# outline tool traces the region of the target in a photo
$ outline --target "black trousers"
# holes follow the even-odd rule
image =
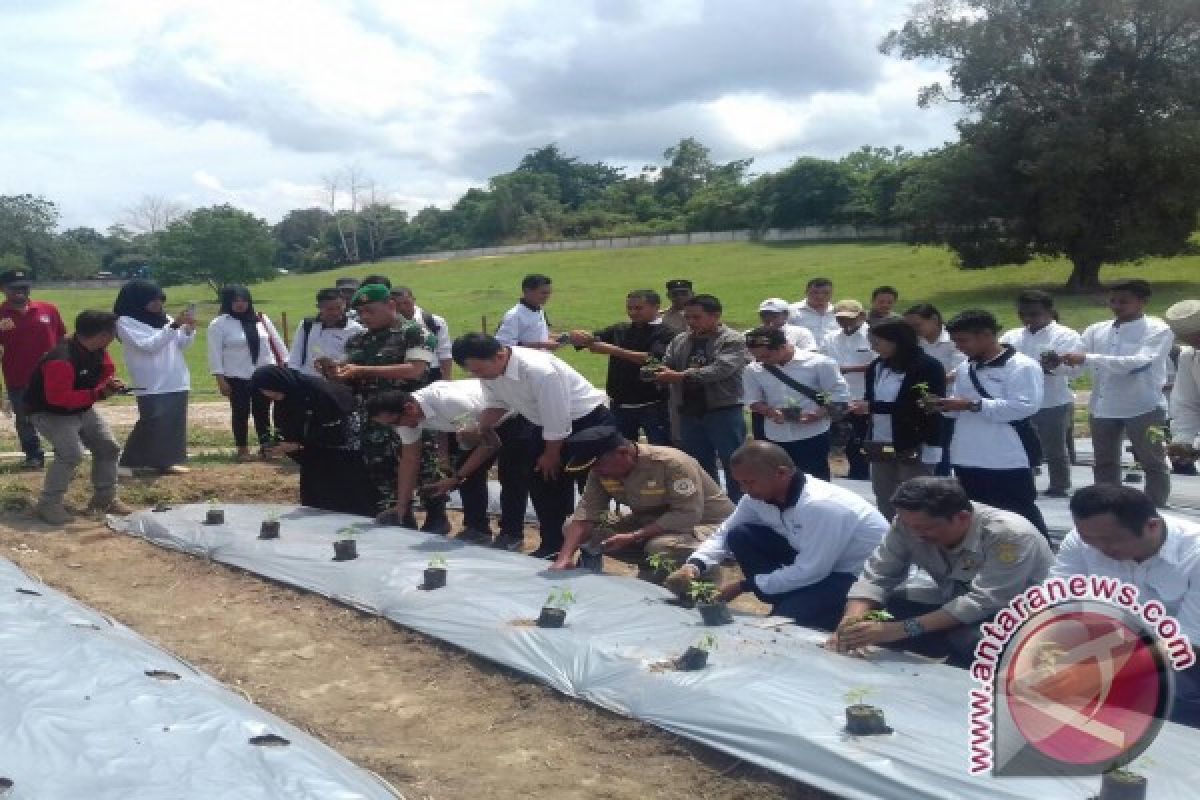
[[[563,544],[563,525],[574,509],[574,481],[572,476],[560,470],[555,480],[548,480],[535,470],[536,462],[546,448],[541,428],[519,417],[526,427],[515,425],[509,435],[518,436],[524,451],[520,453],[520,468],[511,470],[507,478],[502,478],[502,486],[515,492],[524,487],[533,503],[540,529],[541,543],[540,549],[546,552],[556,552]],[[612,413],[606,406],[599,406],[586,415],[572,422],[572,433],[602,425],[616,425]],[[503,441],[504,435],[502,429],[498,429]],[[505,509],[502,495],[502,514]],[[522,519],[525,511],[523,506],[521,512]]]
[[[235,443],[238,448],[248,447],[248,428],[249,418],[253,415],[255,431],[260,444],[264,444],[269,440],[271,429],[271,402],[259,392],[252,392],[250,380],[230,377],[225,378],[231,389],[229,400],[231,411],[231,422]]]
[[[971,500],[1016,513],[1026,518],[1044,535],[1048,535],[1048,529],[1036,502],[1037,494],[1032,469],[992,469],[956,466],[954,468],[956,477]]]
[[[870,480],[870,464],[864,449],[864,443],[869,435],[870,417],[865,415],[849,415],[847,420],[850,424],[852,431],[851,438],[845,443],[845,453],[849,467],[847,478],[854,480]]]

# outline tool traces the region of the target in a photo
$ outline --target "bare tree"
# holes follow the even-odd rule
[[[188,208],[184,205],[170,200],[164,196],[148,194],[143,196],[138,202],[124,209],[121,219],[122,224],[138,233],[154,234],[164,230],[172,222],[187,214]]]
[[[343,176],[340,171],[322,176],[323,186],[328,199],[329,212],[333,216],[340,241],[344,260],[352,261],[350,250],[338,210],[338,196],[343,183]]]

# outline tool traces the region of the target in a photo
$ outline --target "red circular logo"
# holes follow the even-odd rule
[[[1000,687],[1007,700],[1008,711],[1020,736],[1043,757],[1066,767],[1104,769],[1135,757],[1156,735],[1161,722],[1169,688],[1165,680],[1163,659],[1153,639],[1117,608],[1087,603],[1051,609],[1025,625],[1010,647]]]

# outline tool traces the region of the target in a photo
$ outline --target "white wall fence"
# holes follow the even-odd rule
[[[589,239],[577,239],[432,252],[385,258],[386,261],[417,261],[466,259],[484,257],[567,251],[743,242],[850,241],[902,241],[906,230],[900,227],[838,225],[834,226],[813,226],[791,229],[742,230],[661,234]]]

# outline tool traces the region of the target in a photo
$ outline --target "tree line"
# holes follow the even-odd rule
[[[427,207],[410,216],[358,165],[324,176],[322,201],[290,211],[276,225],[229,205],[187,210],[157,197],[145,197],[103,233],[84,227],[57,232],[58,211],[50,199],[28,195],[0,196],[0,265],[29,267],[39,278],[72,277],[103,271],[125,276],[148,271],[163,282],[262,280],[279,270],[314,271],[404,254],[550,240],[720,230],[843,224],[901,226],[910,242],[949,245],[965,269],[1024,262],[1039,256],[1064,256],[1074,263],[1069,288],[1095,288],[1101,264],[1189,252],[1200,209],[1200,4],[1192,0],[949,0],[915,5],[912,17],[880,44],[885,54],[947,63],[950,85],[922,89],[918,103],[956,102],[968,112],[958,124],[959,140],[918,155],[899,147],[863,147],[838,159],[802,157],[775,173],[753,173],[751,158],[718,163],[704,143],[685,137],[633,176],[611,164],[583,161],[551,143],[524,154],[515,168],[465,192],[450,208]]]

